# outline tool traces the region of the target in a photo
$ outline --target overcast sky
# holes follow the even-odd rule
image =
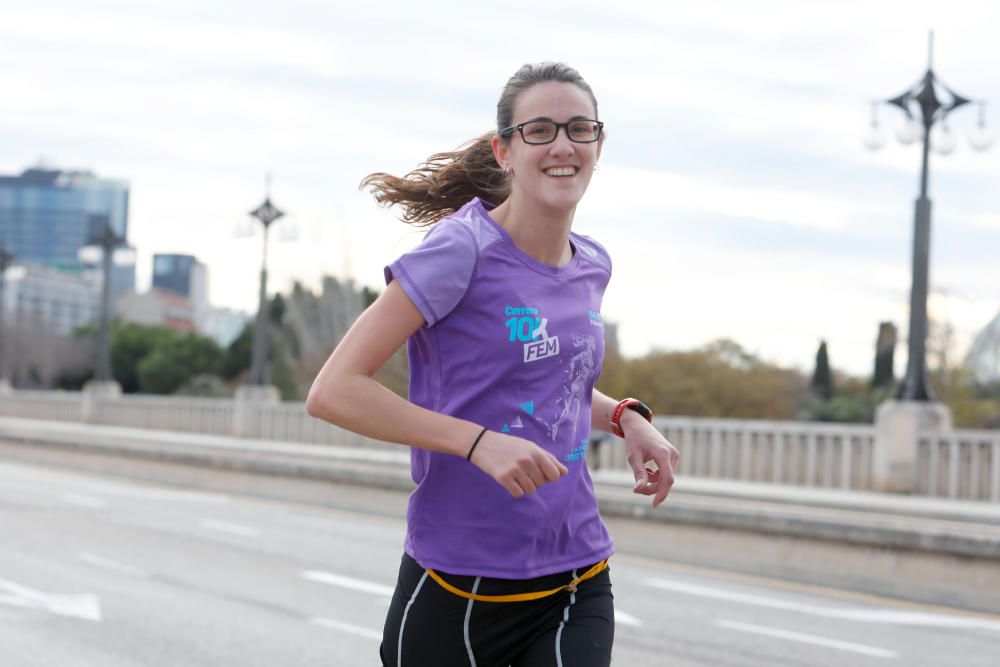
[[[559,59],[578,68],[596,92],[608,134],[601,165],[576,215],[574,229],[602,241],[616,263],[602,313],[618,324],[625,354],[692,347],[727,336],[768,360],[810,371],[819,340],[827,339],[834,367],[860,375],[870,373],[879,320],[892,320],[907,334],[913,201],[919,187],[920,147],[891,141],[880,152],[866,152],[861,142],[873,99],[894,97],[916,82],[927,68],[927,31],[935,28],[934,69],[951,88],[968,97],[987,99],[987,123],[996,128],[1000,103],[1000,8],[993,2],[634,1],[452,2],[445,0],[358,2],[287,0],[282,2],[186,0],[64,2],[4,0],[0,8],[0,173],[13,174],[39,163],[127,180],[131,187],[129,241],[139,248],[138,284],[148,286],[153,252],[192,253],[209,265],[212,303],[255,311],[261,237],[237,239],[232,231],[264,197],[266,173],[272,174],[272,200],[289,215],[278,225],[298,228],[299,240],[271,244],[272,289],[287,289],[293,278],[314,286],[322,274],[351,275],[360,283],[382,287],[382,267],[421,238],[356,186],[371,171],[407,172],[435,151],[448,150],[494,126],[496,100],[506,79],[524,62]],[[953,322],[961,349],[1000,309],[1000,146],[981,154],[969,148],[964,135],[977,121],[971,104],[950,120],[961,141],[952,156],[932,154],[930,188],[933,207],[932,312]],[[878,118],[891,130],[902,120],[897,109],[882,106]],[[901,340],[896,369],[905,369],[905,345]]]

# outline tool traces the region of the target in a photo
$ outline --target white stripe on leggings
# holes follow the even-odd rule
[[[406,618],[411,607],[414,603],[419,592],[428,576],[427,570],[425,571],[405,608],[400,627],[398,642],[397,667],[402,667],[402,656],[403,634]]]
[[[561,655],[561,637],[563,629],[569,618],[569,612],[570,608],[575,602],[575,590],[571,593],[570,602],[564,609],[563,620],[560,624],[556,634],[555,645],[556,658],[557,662],[557,667],[563,667],[563,663]],[[577,570],[574,570],[572,574],[574,580],[578,577]]]
[[[465,617],[464,632],[465,644],[469,658],[470,663],[470,667],[477,667],[470,639],[470,621],[472,608],[474,600],[470,598],[467,607],[467,612]],[[477,577],[472,589],[472,594],[476,594],[482,577]]]

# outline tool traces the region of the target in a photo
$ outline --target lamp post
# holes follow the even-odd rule
[[[124,238],[114,234],[109,221],[99,231],[89,239],[90,245],[101,248],[102,279],[101,321],[100,322],[98,359],[95,371],[95,380],[99,383],[108,383],[113,381],[110,356],[110,325],[112,312],[111,297],[111,268],[115,249],[124,245]]]
[[[3,355],[5,339],[5,333],[3,329],[3,320],[5,308],[5,284],[6,272],[16,258],[9,252],[5,246],[0,245],[0,388],[7,387],[8,383],[6,376],[6,368],[3,363],[4,358]]]
[[[258,310],[253,340],[251,374],[250,383],[254,385],[267,385],[266,360],[268,325],[266,293],[267,269],[268,231],[271,224],[285,215],[271,203],[268,194],[262,204],[252,211],[250,215],[258,220],[263,226],[263,255],[261,272]]]
[[[933,36],[932,31],[929,36],[928,69],[921,79],[909,89],[894,98],[874,102],[872,108],[872,123],[864,139],[865,146],[874,151],[886,143],[875,113],[879,103],[891,104],[902,110],[906,116],[905,124],[896,132],[897,139],[906,145],[922,138],[922,167],[919,196],[915,203],[907,370],[897,396],[899,400],[930,402],[935,399],[927,380],[926,364],[927,312],[931,211],[931,202],[928,196],[929,150],[933,142],[936,152],[946,155],[954,150],[956,141],[948,126],[949,113],[972,101],[954,92],[935,75],[932,68]],[[969,135],[970,145],[977,150],[986,150],[993,141],[985,125],[985,102],[979,101],[980,113],[978,125]],[[932,139],[932,130],[938,123],[941,127]]]

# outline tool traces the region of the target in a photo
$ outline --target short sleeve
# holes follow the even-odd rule
[[[469,285],[477,259],[477,248],[472,234],[465,224],[458,220],[445,218],[433,226],[423,239],[420,244],[385,267],[384,272],[386,284],[396,279],[423,316],[428,326],[432,326],[449,314],[462,299]]]

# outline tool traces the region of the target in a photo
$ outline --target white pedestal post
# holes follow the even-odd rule
[[[872,463],[873,487],[876,491],[899,493],[912,493],[916,490],[918,455],[918,436],[921,432],[950,430],[952,426],[951,410],[941,402],[888,400],[878,407],[875,420],[876,432]]]
[[[277,387],[273,385],[243,385],[236,390],[233,420],[231,428],[233,435],[240,437],[251,437],[259,435],[257,431],[256,413],[262,406],[280,404],[280,393]]]
[[[81,418],[84,423],[97,423],[100,417],[99,404],[102,399],[114,399],[122,395],[121,385],[115,381],[102,381],[90,380],[84,386],[81,393]]]

